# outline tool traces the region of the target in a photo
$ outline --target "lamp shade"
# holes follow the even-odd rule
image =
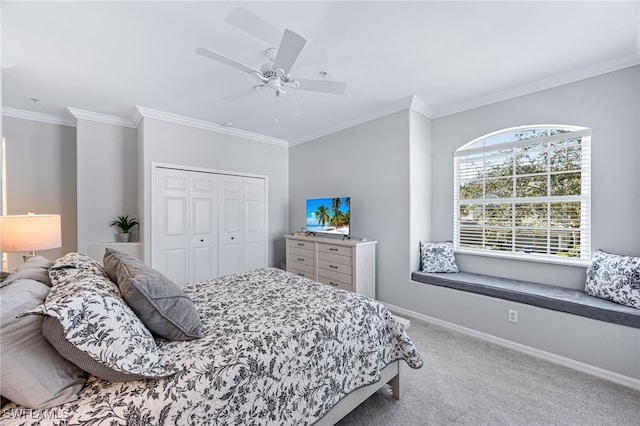
[[[12,215],[8,216],[0,216],[0,252],[20,252],[50,249],[60,247],[61,245],[61,219],[60,215]]]

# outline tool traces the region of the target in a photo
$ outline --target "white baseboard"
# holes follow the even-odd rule
[[[410,316],[427,322],[432,323],[457,332],[484,340],[505,347],[570,368],[640,391],[640,380],[568,358],[521,344],[462,326],[403,308],[383,302],[386,307],[394,313]]]

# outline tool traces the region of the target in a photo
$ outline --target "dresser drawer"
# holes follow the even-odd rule
[[[316,274],[315,273],[315,267],[316,266],[298,262],[291,260],[290,259],[288,271],[291,272],[294,270],[298,272],[305,272],[307,277],[311,277]]]
[[[352,257],[349,255],[343,255],[324,252],[318,252],[318,261],[322,260],[330,263],[351,266],[352,264]]]
[[[352,250],[351,247],[334,245],[326,244],[318,244],[318,249],[319,253],[326,253],[335,254],[343,256],[347,256],[351,257]]]
[[[315,264],[315,255],[314,251],[296,248],[290,248],[289,253],[289,262],[295,262],[302,263],[307,265],[314,266]]]
[[[352,275],[352,266],[349,264],[340,263],[336,262],[332,262],[327,260],[319,259],[318,262],[318,267],[321,269],[333,272],[336,272],[349,275]],[[342,260],[344,259],[339,259]]]
[[[335,282],[339,282],[345,285],[352,286],[352,275],[349,273],[347,274],[329,270],[323,269],[318,269],[318,275],[319,281],[324,282],[320,280],[323,278],[328,280],[332,280]]]
[[[289,247],[290,249],[294,248],[298,248],[310,250],[315,250],[314,246],[314,242],[307,241],[293,240],[289,240]]]
[[[314,280],[314,274],[303,271],[296,270],[294,269],[290,269],[289,273],[290,272],[296,275],[313,280]]]
[[[324,284],[326,284],[332,287],[337,288],[348,291],[353,291],[352,285],[350,284],[346,284],[338,280],[336,280],[326,277],[319,277],[318,281]]]

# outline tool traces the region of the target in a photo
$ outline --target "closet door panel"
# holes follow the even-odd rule
[[[222,213],[220,224],[219,267],[219,272],[221,276],[244,271],[243,263],[243,194],[242,177],[222,175],[222,190],[220,202]]]
[[[154,189],[152,209],[151,256],[151,266],[163,273],[176,282],[198,281],[211,279],[220,276],[261,268],[267,266],[266,209],[266,179],[157,167],[154,171]]]
[[[206,173],[190,172],[191,219],[190,246],[191,251],[190,262],[190,281],[198,281],[211,279],[218,276],[218,184],[216,175]]]
[[[189,281],[188,266],[188,252],[186,248],[178,248],[174,249],[168,249],[163,252],[165,270],[163,273],[171,280],[176,283],[183,283]]]
[[[267,267],[266,250],[266,200],[265,179],[245,177],[243,182],[244,186],[244,230],[243,234],[244,244],[244,271]]]
[[[155,193],[152,220],[152,232],[151,241],[152,247],[151,266],[163,273],[170,279],[177,282],[183,282],[189,278],[188,270],[189,258],[188,252],[189,240],[188,230],[189,214],[189,196],[188,175],[182,171],[167,169],[156,169]]]

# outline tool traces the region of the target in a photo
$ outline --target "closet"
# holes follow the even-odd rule
[[[151,241],[151,266],[178,283],[205,280],[233,273],[255,269],[267,266],[266,223],[266,178],[156,166],[153,170]]]

